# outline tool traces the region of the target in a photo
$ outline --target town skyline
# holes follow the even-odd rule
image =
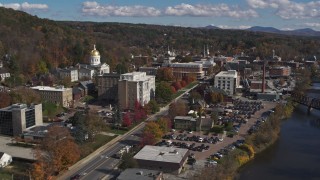
[[[154,0],[147,1],[137,0],[127,1],[129,0],[114,0],[108,1],[102,0],[98,1],[86,1],[82,0],[64,1],[60,0],[54,1],[45,0],[41,1],[37,0],[31,0],[27,1],[23,0],[0,0],[0,7],[11,8],[17,10],[23,11],[41,18],[47,18],[52,20],[65,21],[79,21],[112,22],[152,24],[188,27],[204,27],[210,25],[225,29],[246,29],[254,26],[273,27],[282,30],[290,30],[306,28],[310,28],[320,31],[320,24],[319,20],[320,14],[320,1],[298,0],[240,0],[236,2],[228,0],[216,0],[218,1],[202,0],[198,1],[192,0],[162,1],[159,2]]]

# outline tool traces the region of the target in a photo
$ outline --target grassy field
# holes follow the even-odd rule
[[[31,166],[31,164],[27,162],[19,161],[14,160],[9,166],[0,169],[0,179],[3,180],[22,179],[20,180],[27,179],[25,180],[29,179],[28,174],[29,173],[28,170],[30,170]]]
[[[82,158],[85,157],[99,148],[110,141],[117,136],[110,136],[99,134],[95,137],[95,140],[93,141],[89,141],[81,145],[80,146],[81,152],[81,156]]]

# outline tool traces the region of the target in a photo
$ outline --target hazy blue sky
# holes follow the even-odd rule
[[[288,29],[311,28],[316,30],[320,30],[320,1],[300,0],[197,0],[199,1],[191,0],[98,0],[94,1],[72,0],[0,0],[0,6],[14,9],[24,11],[42,18],[46,18],[54,20],[88,21],[107,22],[119,22],[140,23],[183,26],[194,27],[212,25],[224,28],[247,28],[253,26],[271,26],[280,29]]]

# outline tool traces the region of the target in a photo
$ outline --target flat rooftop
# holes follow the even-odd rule
[[[191,116],[177,116],[173,119],[176,120],[181,120],[192,121],[196,121],[196,119]]]
[[[178,148],[172,147],[162,147],[156,146],[146,145],[134,156],[134,160],[135,159],[150,161],[166,162],[173,163],[180,163],[184,157],[185,157],[189,150],[187,149]]]
[[[22,104],[18,103],[17,104],[13,104],[10,106],[0,109],[0,111],[11,111],[15,109],[32,109],[35,107],[33,106],[27,106],[26,104]]]
[[[67,90],[71,90],[71,88],[57,87],[42,86],[34,86],[36,87],[31,87],[31,89],[42,91],[58,91],[62,92]]]
[[[237,71],[233,70],[228,70],[230,71],[222,71],[215,76],[217,77],[237,77]]]

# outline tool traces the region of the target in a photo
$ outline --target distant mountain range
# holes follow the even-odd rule
[[[299,29],[293,30],[280,30],[273,27],[268,27],[254,26],[252,27],[247,29],[243,29],[246,31],[259,32],[271,33],[287,35],[304,36],[320,36],[320,31],[316,31],[310,28]],[[204,29],[221,29],[221,28],[214,26],[211,25],[204,27]]]

